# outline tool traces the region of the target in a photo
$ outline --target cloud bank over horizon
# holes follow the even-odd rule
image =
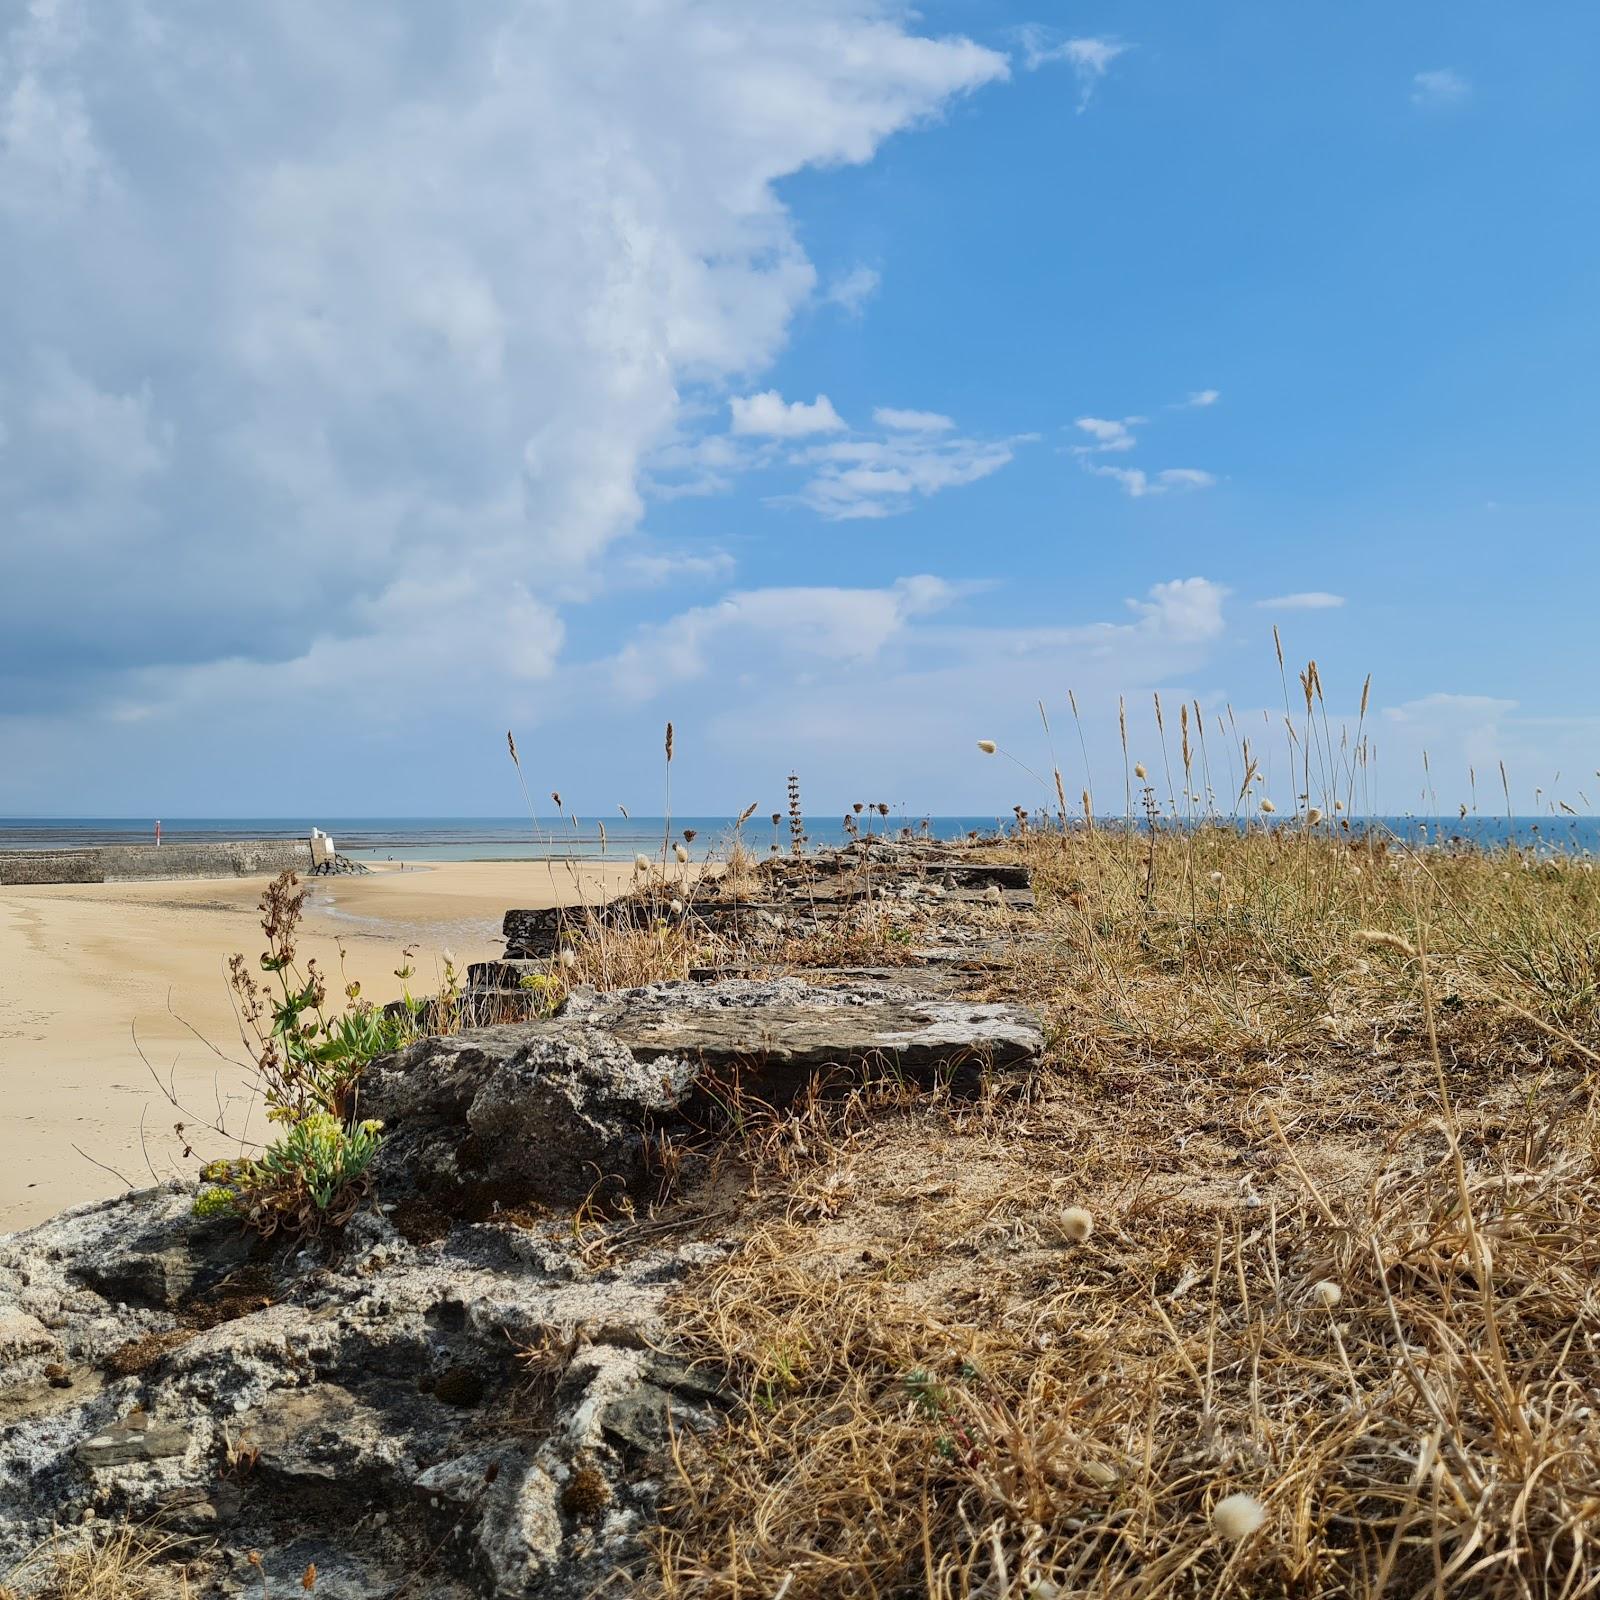
[[[527,716],[516,687],[547,681],[563,659],[568,604],[606,591],[613,553],[640,531],[642,462],[679,424],[685,394],[727,386],[768,367],[819,283],[774,184],[803,168],[866,162],[888,137],[1009,73],[1005,57],[961,38],[924,38],[871,0],[816,0],[788,15],[734,3],[518,6],[401,17],[375,2],[345,8],[335,29],[309,4],[213,13],[56,1],[12,14],[0,58],[0,256],[6,293],[0,315],[0,512],[8,527],[0,639],[5,734],[23,754],[0,789],[0,809],[74,789],[83,733],[207,726],[227,739],[229,718],[306,706],[332,722],[402,705],[409,717],[485,696]],[[827,401],[792,409],[761,393],[735,405],[735,433],[823,434],[842,427]],[[877,282],[859,274],[827,292],[857,310]]]

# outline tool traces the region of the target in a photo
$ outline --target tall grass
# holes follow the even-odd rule
[[[1586,859],[1504,847],[1421,850],[1352,818],[1372,797],[1367,684],[1354,730],[1333,727],[1315,665],[1285,683],[1284,742],[1297,795],[1269,826],[1259,821],[1266,743],[1222,736],[1232,717],[1160,707],[1156,730],[1177,735],[1147,766],[1129,743],[1122,827],[1068,827],[1058,796],[997,851],[1028,863],[1041,904],[1036,919],[992,914],[1007,953],[987,992],[1039,1006],[1052,1036],[1047,1071],[1023,1093],[966,1107],[936,1103],[805,1131],[806,1161],[755,1156],[747,1231],[738,1249],[688,1286],[676,1305],[681,1337],[700,1357],[732,1374],[744,1403],[721,1434],[678,1441],[676,1490],[656,1542],[657,1592],[682,1600],[741,1596],[1172,1600],[1179,1596],[1582,1596],[1600,1586],[1600,1109],[1600,886]]]

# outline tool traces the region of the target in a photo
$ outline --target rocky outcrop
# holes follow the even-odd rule
[[[284,1255],[241,1258],[237,1226],[192,1222],[190,1192],[174,1185],[71,1213],[0,1244],[0,1571],[55,1527],[102,1516],[150,1522],[187,1543],[205,1594],[238,1596],[262,1592],[245,1552],[263,1551],[272,1593],[290,1593],[311,1561],[322,1575],[317,1591],[378,1600],[425,1564],[432,1596],[582,1595],[601,1576],[634,1560],[654,1509],[655,1462],[668,1427],[704,1427],[721,1404],[715,1379],[660,1356],[662,1300],[689,1268],[717,1254],[716,1245],[692,1244],[587,1260],[572,1242],[571,1220],[447,1222],[441,1239],[409,1243],[384,1207],[358,1217],[341,1238]],[[128,1238],[140,1241],[131,1273],[123,1251]]]
[[[761,864],[753,890],[740,897],[726,896],[714,879],[706,892],[687,894],[655,878],[635,892],[596,907],[516,909],[506,912],[502,928],[507,962],[543,961],[557,953],[563,940],[588,925],[623,930],[647,927],[663,919],[685,918],[696,928],[724,937],[765,942],[834,925],[874,908],[906,908],[915,905],[958,915],[967,908],[1032,912],[1035,902],[1026,867],[1016,863],[960,858],[948,847],[874,841],[841,851],[798,858],[774,858]]]
[[[397,1594],[575,1599],[642,1567],[665,1473],[668,1432],[712,1427],[728,1404],[717,1378],[674,1356],[665,1307],[685,1278],[725,1249],[667,1208],[637,1223],[669,1145],[680,1184],[740,1107],[781,1106],[818,1080],[844,1087],[876,1077],[965,1093],[994,1075],[1027,1073],[1044,1050],[1040,1022],[1023,1007],[970,1002],[952,993],[994,936],[991,921],[1030,893],[1010,877],[934,881],[922,860],[895,903],[983,900],[981,916],[942,916],[912,965],[674,983],[606,993],[576,989],[556,1016],[425,1039],[367,1069],[359,1113],[385,1122],[373,1203],[338,1233],[272,1251],[232,1221],[196,1221],[191,1188],[173,1184],[78,1210],[0,1242],[0,1572],[54,1529],[123,1518],[172,1536],[197,1600],[290,1594],[314,1563],[317,1597],[370,1600]],[[856,878],[820,864],[812,874],[768,873],[774,905],[854,903]],[[488,994],[538,994],[545,968],[514,957],[473,971]],[[877,896],[894,881],[874,863]]]
[[[977,1088],[987,1073],[1016,1071],[1036,1064],[1045,1043],[1038,1020],[1021,1008],[934,997],[895,983],[858,980],[824,988],[792,979],[663,984],[600,995],[577,990],[559,1017],[426,1040],[371,1068],[364,1083],[364,1111],[390,1127],[380,1158],[380,1181],[389,1193],[404,1185],[455,1209],[486,1203],[574,1203],[601,1185],[642,1194],[651,1182],[651,1156],[663,1134],[678,1137],[711,1129],[733,1098],[780,1108],[818,1076],[855,1079],[877,1074],[926,1087]]]

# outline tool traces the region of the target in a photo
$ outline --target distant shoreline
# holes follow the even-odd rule
[[[687,843],[695,857],[721,854],[735,834],[757,857],[791,850],[790,819],[781,812],[776,826],[768,813],[738,828],[732,816],[579,817],[560,824],[509,817],[175,818],[162,821],[162,848],[235,845],[242,841],[303,844],[314,825],[331,834],[339,854],[369,865],[444,863],[504,863],[575,859],[629,863],[637,852],[655,856],[666,839]],[[1600,855],[1600,818],[1589,816],[1450,816],[1395,815],[1350,818],[1349,833],[1375,826],[1413,845],[1467,844],[1491,849],[1512,843],[1542,851]],[[154,819],[98,818],[0,818],[0,859],[11,853],[147,847],[154,844]],[[1015,828],[1015,816],[924,816],[892,811],[890,817],[851,818],[861,830],[896,837],[904,829],[948,839]],[[805,816],[804,829],[808,849],[838,846],[847,840],[843,817]],[[1097,816],[1094,826],[1110,830],[1128,827],[1126,816]],[[1294,816],[1276,814],[1270,827],[1300,827]],[[1242,820],[1221,813],[1215,821],[1242,825]]]

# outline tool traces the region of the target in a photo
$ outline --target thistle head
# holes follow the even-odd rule
[[[982,753],[992,756],[997,753],[997,745],[994,740],[984,739],[977,740],[978,747]]]

